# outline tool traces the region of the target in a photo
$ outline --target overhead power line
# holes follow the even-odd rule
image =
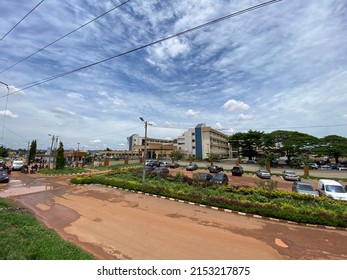
[[[27,17],[28,16],[40,5],[46,0],[43,0],[41,1],[33,8],[18,22],[3,36],[0,40],[1,41],[11,32]]]
[[[227,15],[213,20],[208,22],[185,30],[177,33],[152,42],[132,49],[127,51],[107,58],[69,71],[64,73],[49,77],[39,81],[34,82],[29,86],[24,87],[13,92],[9,93],[9,95],[28,89],[47,82],[72,74],[97,65],[114,59],[123,56],[157,44],[179,36],[195,31],[226,20],[249,12],[279,2],[283,0],[273,0],[271,1],[265,2],[251,7],[237,12],[233,13]],[[1,98],[6,97],[6,94],[0,97]]]
[[[9,70],[19,64],[32,57],[38,53],[44,50],[49,47],[65,38],[79,30],[93,22],[106,15],[116,9],[127,3],[132,0],[128,0],[116,6],[91,20],[82,25],[75,29],[62,36],[54,41],[41,48],[35,52],[28,56],[20,60],[14,64],[1,71],[0,74],[4,72]]]
[[[319,128],[332,127],[336,127],[347,126],[347,122],[346,124],[332,124],[320,125],[302,126],[298,126],[280,127],[259,127],[255,129],[264,130],[274,130],[281,129],[279,130],[286,129],[292,129],[309,128]],[[230,128],[219,128],[216,130],[225,131],[230,130]],[[250,128],[248,128],[232,127],[235,128],[236,128],[240,130],[245,130]]]

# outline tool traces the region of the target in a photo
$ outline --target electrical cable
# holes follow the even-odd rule
[[[3,36],[0,40],[1,41],[11,32],[27,17],[28,16],[40,5],[46,0],[43,0],[41,1],[32,9],[18,22]]]
[[[28,59],[40,52],[51,46],[56,43],[69,36],[70,35],[86,26],[100,18],[106,15],[116,9],[131,1],[132,0],[128,0],[116,6],[100,15],[82,25],[75,29],[71,31],[52,42],[41,48],[35,52],[28,56],[24,58],[12,65],[1,71],[0,74],[5,72],[9,70],[22,62],[23,62]]]
[[[64,73],[49,77],[33,83],[32,85],[22,88],[8,94],[10,95],[36,86],[71,74],[97,65],[114,59],[123,56],[140,50],[171,39],[206,27],[226,20],[249,12],[279,2],[283,0],[273,0],[271,1],[265,2],[237,12],[233,13],[227,15],[210,21],[205,23],[185,30],[174,34],[143,45],[124,52],[90,64],[69,71]],[[5,97],[5,95],[0,97],[1,98]]]

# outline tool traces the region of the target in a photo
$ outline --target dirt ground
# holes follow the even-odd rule
[[[35,174],[24,174],[13,171],[11,181],[7,187],[1,189],[0,197],[6,197],[27,208],[49,227],[54,229],[64,238],[73,242],[101,259],[110,260],[202,260],[212,259],[237,260],[241,259],[260,260],[313,259],[347,259],[347,230],[341,230],[310,227],[235,213],[231,213],[169,199],[102,186],[79,186],[69,185],[70,176],[56,177],[46,177]],[[240,184],[244,182],[253,182],[256,178],[248,176],[230,178]],[[279,187],[288,189],[292,183],[279,181]]]

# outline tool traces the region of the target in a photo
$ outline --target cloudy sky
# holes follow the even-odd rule
[[[321,137],[332,134],[347,136],[347,4],[345,0],[283,0],[182,34],[182,32],[262,3],[257,0],[232,1],[222,0],[172,0],[168,1],[150,0],[102,0],[1,0],[0,8],[0,144],[8,148],[25,148],[36,138],[39,149],[50,147],[51,138],[48,134],[59,136],[66,149],[85,149],[127,149],[127,137],[136,133],[144,136],[144,125],[138,117],[142,117],[153,125],[148,127],[148,137],[174,139],[188,129],[202,123],[229,134],[254,130],[269,132],[280,129],[298,131]]]

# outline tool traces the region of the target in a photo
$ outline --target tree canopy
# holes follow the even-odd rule
[[[291,164],[293,158],[298,159],[298,158],[302,161],[310,155],[330,156],[334,157],[336,162],[339,162],[340,157],[347,156],[347,138],[335,135],[331,135],[321,138],[320,139],[311,135],[295,131],[277,130],[270,133],[266,133],[259,131],[253,131],[251,130],[246,133],[236,133],[228,138],[233,150],[238,152],[239,155],[249,158],[261,156],[270,159],[283,156],[287,158],[288,164]]]

